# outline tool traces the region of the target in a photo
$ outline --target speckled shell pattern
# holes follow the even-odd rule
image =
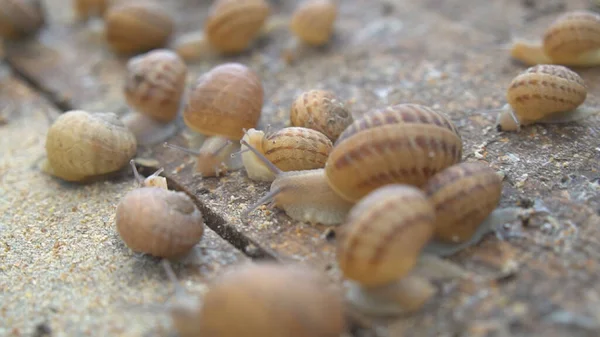
[[[186,125],[197,132],[207,135],[218,135],[226,137],[232,140],[240,140],[244,135],[243,129],[255,128],[261,114],[264,97],[263,87],[260,79],[256,73],[244,65],[236,63],[226,63],[216,67],[199,77],[187,100],[183,115]]]
[[[201,240],[204,232],[204,221],[202,215],[189,196],[182,192],[177,192],[158,187],[145,187],[135,189],[127,193],[117,206],[116,217],[116,224],[118,232],[123,240],[133,251],[146,253],[154,256],[167,258],[185,255]]]
[[[145,52],[155,48],[159,48],[165,45],[174,31],[175,27],[173,20],[163,7],[154,1],[146,1],[134,0],[136,1],[120,3],[109,8],[104,15],[105,27],[105,36],[109,44],[116,52],[129,54],[132,53]]]
[[[185,89],[187,67],[184,61],[175,53],[169,50],[159,49],[131,58],[128,62],[124,90],[127,102],[136,110],[156,120],[163,122],[170,122],[176,118]]]
[[[345,277],[358,282],[364,287],[374,287],[386,285],[404,276],[412,270],[422,249],[432,237],[434,229],[435,214],[432,206],[422,191],[415,187],[407,185],[391,184],[375,190],[359,201],[349,213],[345,223],[337,230],[337,249],[336,253],[338,264]]]
[[[348,201],[355,202],[377,188],[390,183],[407,184],[419,187],[425,184],[430,177],[444,169],[462,160],[462,140],[456,128],[450,120],[441,114],[425,106],[413,104],[401,104],[379,110],[375,110],[354,121],[339,137],[332,150],[325,167],[329,184],[338,194]]]
[[[301,40],[305,43],[315,45],[322,45],[328,42],[333,31],[335,19],[337,15],[337,9],[335,4],[329,0],[308,0],[301,3],[292,16],[290,27],[293,33]]]
[[[236,53],[241,52],[248,48],[253,40],[257,37],[259,32],[270,13],[270,5],[264,0],[216,0],[212,6],[204,27],[208,41],[214,47],[221,52],[226,53]]]
[[[262,149],[266,158],[283,171],[307,170],[320,168],[324,167],[333,145],[331,141],[323,134],[315,130],[301,127],[286,127],[274,133],[266,135],[263,139]]]
[[[589,11],[572,11],[564,14],[558,17],[550,26],[545,33],[543,40],[544,52],[556,62],[567,61],[583,53],[594,51],[600,49],[600,14]]]
[[[41,5],[40,0],[0,0],[0,35],[6,38],[15,39],[30,35],[35,33],[46,23],[45,13]]]
[[[452,166],[438,173],[430,179],[423,189],[435,209],[436,214],[435,237],[438,241],[449,242],[463,242],[469,240],[480,224],[498,205],[502,192],[502,180],[495,171],[486,164],[477,162],[464,162]]]
[[[522,124],[527,124],[528,121],[535,121],[555,113],[567,111],[575,109],[585,101],[587,94],[587,89],[582,78],[578,74],[564,66],[556,65],[538,65],[529,68],[514,78],[509,87],[506,94],[508,102]]]
[[[341,101],[337,98],[333,92],[322,90],[311,90],[301,94],[293,103],[291,108],[290,115],[291,124],[294,126],[310,128],[321,132],[327,136],[334,143],[341,133],[353,122],[353,118],[351,114]]]
[[[90,113],[79,110],[65,112],[55,121],[48,131],[45,145],[48,160],[56,176],[66,180],[73,181],[81,180],[85,177],[95,176],[109,173],[119,170],[128,164],[130,159],[135,155],[137,148],[135,137],[123,124],[114,113]]]

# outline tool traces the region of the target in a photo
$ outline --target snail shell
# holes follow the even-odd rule
[[[68,181],[82,181],[88,178],[117,171],[126,166],[135,154],[137,149],[135,137],[123,124],[114,113],[90,113],[80,110],[72,110],[59,116],[48,131],[45,145],[49,164],[53,175]]]
[[[0,36],[5,39],[10,40],[15,40],[34,35],[46,24],[45,11],[40,0],[0,0]]]
[[[355,202],[377,188],[390,183],[407,184],[420,187],[426,183],[429,178],[438,172],[460,161],[462,156],[462,141],[454,124],[441,114],[427,107],[414,104],[400,104],[381,110],[375,110],[354,121],[340,136],[336,142],[326,163],[325,170],[329,184],[340,196],[349,201]]]
[[[206,73],[200,76],[191,92],[188,96],[187,101],[183,114],[184,120],[187,126],[194,131],[207,135],[217,135],[226,137],[233,140],[240,140],[244,135],[244,129],[254,128],[260,118],[264,97],[263,87],[260,79],[256,73],[244,65],[237,63],[226,63],[215,67]]]
[[[339,136],[353,121],[352,115],[341,101],[337,98],[333,92],[322,90],[311,90],[301,94],[292,105],[290,114],[291,124],[294,126],[310,128],[321,132],[331,139],[334,143]]]
[[[296,9],[292,17],[290,28],[297,37],[306,44],[318,46],[322,45],[328,42],[332,34],[337,13],[337,6],[332,0],[306,0]]]
[[[366,287],[376,287],[386,285],[396,281],[411,271],[416,264],[421,251],[434,234],[435,211],[423,192],[417,188],[409,185],[391,184],[379,188],[370,193],[353,206],[349,213],[345,223],[340,226],[337,234],[337,261],[340,268],[346,278],[357,282]]]
[[[174,31],[175,26],[172,18],[158,2],[150,1],[133,0],[135,1],[119,3],[111,6],[106,12],[104,16],[105,26],[105,36],[109,45],[115,52],[125,54],[133,54],[147,51],[165,46]]]
[[[168,258],[183,256],[191,250],[202,238],[204,231],[204,221],[202,215],[189,196],[182,192],[171,191],[160,187],[143,187],[128,192],[118,204],[116,214],[116,225],[119,234],[128,247],[134,251],[146,253],[154,256]]]
[[[110,0],[73,0],[73,6],[75,13],[80,20],[86,20],[94,15],[103,16],[107,9],[108,9]]]
[[[243,139],[262,153],[272,163],[282,171],[296,171],[316,169],[324,167],[328,156],[333,146],[331,142],[325,135],[318,131],[311,129],[300,127],[287,127],[265,136],[265,132],[252,129],[248,130]],[[261,159],[260,161],[252,151],[246,151],[242,153],[242,160],[250,179],[262,181],[274,181],[275,175],[265,165]],[[242,151],[246,149],[242,146]]]
[[[331,289],[325,276],[310,268],[298,265],[288,266],[262,262],[242,265],[226,272],[213,283],[204,297],[202,307],[196,323],[200,327],[197,336],[237,337],[242,336],[253,337],[276,336],[299,337],[327,337],[340,336],[345,329],[342,297],[338,291]]]
[[[125,96],[129,105],[140,112],[158,121],[169,122],[176,118],[185,89],[187,70],[186,64],[175,52],[164,49],[158,49],[131,58],[128,62],[124,90]]]
[[[270,13],[270,6],[265,0],[218,0],[213,3],[204,26],[204,28],[209,44],[223,53],[236,53],[244,51],[257,36],[267,18]]]
[[[498,206],[502,191],[502,180],[498,174],[486,164],[474,162],[464,162],[452,166],[438,173],[430,179],[423,189],[433,206],[436,213],[435,232],[434,236],[438,241],[455,243],[469,241],[479,226],[492,212]]]

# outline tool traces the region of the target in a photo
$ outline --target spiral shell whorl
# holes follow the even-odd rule
[[[566,63],[582,54],[600,49],[600,15],[590,11],[572,11],[564,14],[557,18],[550,26],[545,33],[543,39],[544,52],[555,62],[562,63]]]

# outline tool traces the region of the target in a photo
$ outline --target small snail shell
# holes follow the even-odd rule
[[[244,135],[244,129],[250,129],[255,127],[261,115],[264,97],[263,87],[259,76],[249,68],[242,64],[236,63],[226,63],[217,66],[199,77],[187,99],[183,115],[186,125],[191,129],[205,135],[216,135],[223,136],[232,140],[240,140]]]
[[[501,197],[502,189],[502,180],[496,172],[485,164],[474,162],[463,162],[447,168],[433,176],[423,188],[425,193],[434,207],[436,214],[435,231],[434,238],[443,242],[465,242],[471,238],[479,226],[491,213],[497,207]]]
[[[514,78],[509,86],[506,94],[508,103],[501,111],[498,116],[497,125],[499,131],[520,131],[520,126],[536,123],[559,123],[572,121],[583,118],[599,110],[579,107],[585,101],[587,94],[587,89],[585,83],[578,74],[563,66],[557,65],[539,65],[529,68]]]
[[[111,6],[106,12],[104,16],[105,26],[105,36],[109,45],[115,52],[123,54],[134,54],[165,46],[172,34],[175,26],[172,18],[158,2],[153,1],[149,1],[133,0],[135,1],[119,3]]]
[[[35,35],[46,23],[45,15],[45,11],[40,0],[0,0],[0,36],[4,39],[11,40],[15,40]]]
[[[73,0],[73,8],[77,17],[81,20],[86,20],[93,16],[103,16],[107,9],[108,9],[110,0]]]
[[[354,121],[340,136],[334,145],[326,164],[325,170],[329,184],[340,196],[351,202],[355,202],[377,188],[392,183],[407,184],[419,187],[425,184],[430,177],[449,166],[459,162],[462,156],[462,141],[455,126],[444,116],[427,107],[414,104],[400,104],[381,110],[375,110]]]
[[[123,124],[114,113],[90,113],[80,110],[73,110],[60,115],[48,131],[45,145],[49,167],[51,174],[67,181],[83,181],[89,178],[117,171],[126,166],[137,150],[137,144],[134,136]]]
[[[278,168],[283,171],[297,171],[323,168],[330,152],[333,146],[331,142],[325,135],[318,131],[311,129],[300,127],[288,127],[266,135],[264,132],[253,129],[248,130],[243,139],[248,143],[259,151],[272,163]],[[252,151],[245,151],[241,156],[249,178],[253,180],[264,181],[272,181],[276,178],[274,174],[263,162],[263,161],[257,158]],[[244,151],[244,147],[243,145],[241,151]]]
[[[341,101],[332,92],[323,90],[311,90],[301,94],[292,105],[290,114],[291,124],[295,126],[310,128],[321,132],[331,139],[332,143],[336,141],[338,137],[353,121],[352,115]]]
[[[567,66],[595,66],[600,65],[600,14],[590,11],[579,10],[567,12],[558,17],[546,30],[544,34],[542,44],[534,44],[523,41],[518,41],[514,43],[511,49],[511,56],[516,59],[529,65],[546,64],[557,64]]]
[[[325,275],[311,268],[299,265],[282,265],[264,262],[258,262],[234,267],[218,277],[210,286],[202,301],[203,303],[195,321],[189,323],[197,326],[195,336],[246,337],[283,336],[290,337],[328,337],[339,336],[345,331],[346,327],[343,311],[343,301],[340,292],[331,288]]]
[[[271,185],[270,191],[253,205],[248,208],[240,217],[244,223],[248,215],[259,206],[267,202],[272,206],[282,208],[289,217],[297,221],[313,223],[319,223],[325,225],[336,225],[341,223],[345,218],[352,205],[337,195],[327,182],[324,169],[319,169],[283,172],[271,163],[264,155],[244,140],[240,142],[270,169],[275,177]]]
[[[247,49],[251,43],[257,36],[270,13],[270,7],[267,1],[263,0],[216,0],[211,7],[209,14],[205,22],[204,28],[206,35],[208,41],[212,47],[223,53],[238,53]]]
[[[306,44],[318,46],[322,45],[328,42],[332,34],[337,13],[337,7],[333,0],[305,0],[295,11],[292,17],[290,28],[297,37]]]

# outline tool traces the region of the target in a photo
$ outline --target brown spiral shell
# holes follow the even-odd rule
[[[295,11],[292,17],[290,27],[292,31],[299,39],[308,44],[317,46],[322,45],[328,42],[333,32],[334,24],[337,14],[337,6],[332,0],[305,0]]]
[[[561,15],[549,26],[544,35],[543,40],[543,47],[545,54],[549,56],[553,62],[569,64],[570,60],[572,60],[587,52],[597,51],[600,47],[600,14],[589,11],[578,10],[565,13]]]
[[[310,128],[321,132],[331,139],[334,143],[339,136],[353,121],[352,115],[341,101],[337,98],[333,92],[324,90],[311,90],[303,93],[293,102],[290,113],[291,124],[294,126]]]
[[[234,140],[240,140],[244,135],[243,129],[249,129],[255,127],[261,115],[264,97],[263,87],[260,79],[254,71],[242,64],[236,63],[226,63],[215,67],[198,78],[194,87],[188,96],[183,115],[186,125],[195,131],[207,135],[219,135]]]
[[[158,49],[133,57],[127,62],[127,71],[124,88],[126,100],[133,108],[161,122],[168,122],[175,119],[179,110],[180,104],[185,88],[187,67],[183,60],[174,52],[166,49]]]
[[[433,208],[422,191],[413,186],[396,184],[390,184],[375,190],[356,203],[349,213],[345,223],[338,228],[337,235],[337,249],[336,253],[338,264],[345,277],[355,281],[366,287],[373,287],[382,286],[396,281],[411,271],[416,263],[421,251],[433,235],[435,216]]]
[[[435,238],[444,242],[464,242],[469,240],[482,222],[497,206],[500,200],[502,191],[502,180],[496,172],[485,164],[476,162],[464,162],[449,167],[433,176],[423,188],[425,193],[434,207],[436,214]]]
[[[0,0],[0,36],[5,39],[10,40],[15,40],[35,35],[46,23],[45,11],[40,0]]]

